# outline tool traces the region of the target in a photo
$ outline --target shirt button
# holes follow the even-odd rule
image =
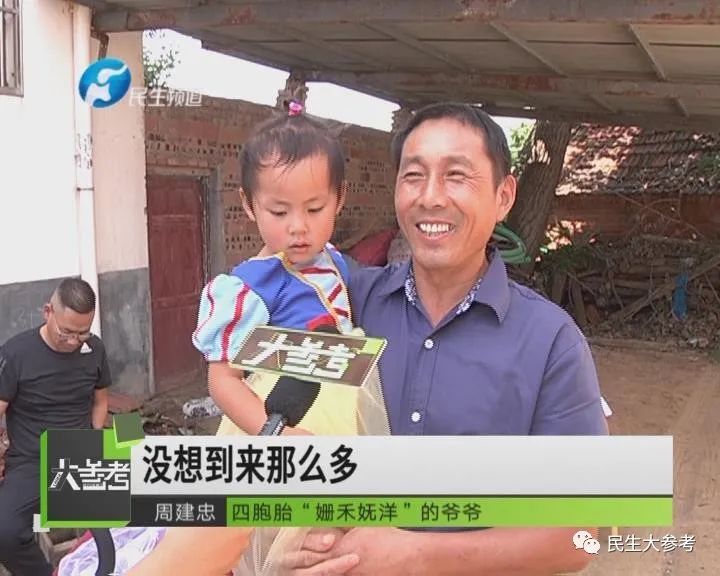
[[[414,423],[418,423],[421,419],[422,417],[420,413],[421,412],[415,411],[411,414],[411,421]]]
[[[429,338],[424,341],[424,348],[429,350],[433,348],[434,344],[433,340]]]

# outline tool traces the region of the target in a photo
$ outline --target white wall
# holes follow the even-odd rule
[[[23,44],[24,98],[0,95],[0,284],[55,278],[79,273],[79,264],[75,197],[72,48],[71,12],[68,4],[57,0],[23,0]]]
[[[121,101],[111,107],[92,110],[94,154],[95,216],[98,266],[99,273],[148,267],[147,229],[145,209],[146,204],[144,111],[141,106],[131,105],[131,90]],[[142,48],[142,33],[111,33],[107,55],[123,60],[130,68],[133,87],[143,87]],[[98,52],[98,43],[94,40],[91,44],[91,54],[94,59]]]
[[[53,278],[79,274],[79,260],[75,179],[73,99],[74,95],[71,4],[56,0],[23,0],[23,45],[24,97],[0,96],[0,253],[0,285]],[[95,185],[95,211],[98,273],[146,267],[148,263],[146,215],[144,119],[143,108],[129,105],[129,93],[121,102],[107,109],[93,109],[93,157]],[[134,86],[142,86],[142,33],[112,34],[107,56],[119,57],[130,66]],[[98,57],[98,42],[91,42],[91,61]]]

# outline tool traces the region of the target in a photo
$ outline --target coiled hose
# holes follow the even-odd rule
[[[520,237],[503,223],[498,223],[495,228],[492,237],[499,250],[501,256],[506,263],[517,265],[529,263],[532,259],[528,256],[525,244]]]

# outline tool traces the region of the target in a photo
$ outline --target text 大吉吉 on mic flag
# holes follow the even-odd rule
[[[301,377],[306,380],[355,386],[361,386],[377,362],[386,344],[385,339],[293,330],[268,326],[258,326],[250,334],[233,360],[232,365],[243,370]]]

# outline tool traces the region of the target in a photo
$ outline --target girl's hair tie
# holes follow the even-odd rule
[[[293,117],[302,115],[303,110],[303,105],[299,102],[292,100],[288,105],[288,116]]]

